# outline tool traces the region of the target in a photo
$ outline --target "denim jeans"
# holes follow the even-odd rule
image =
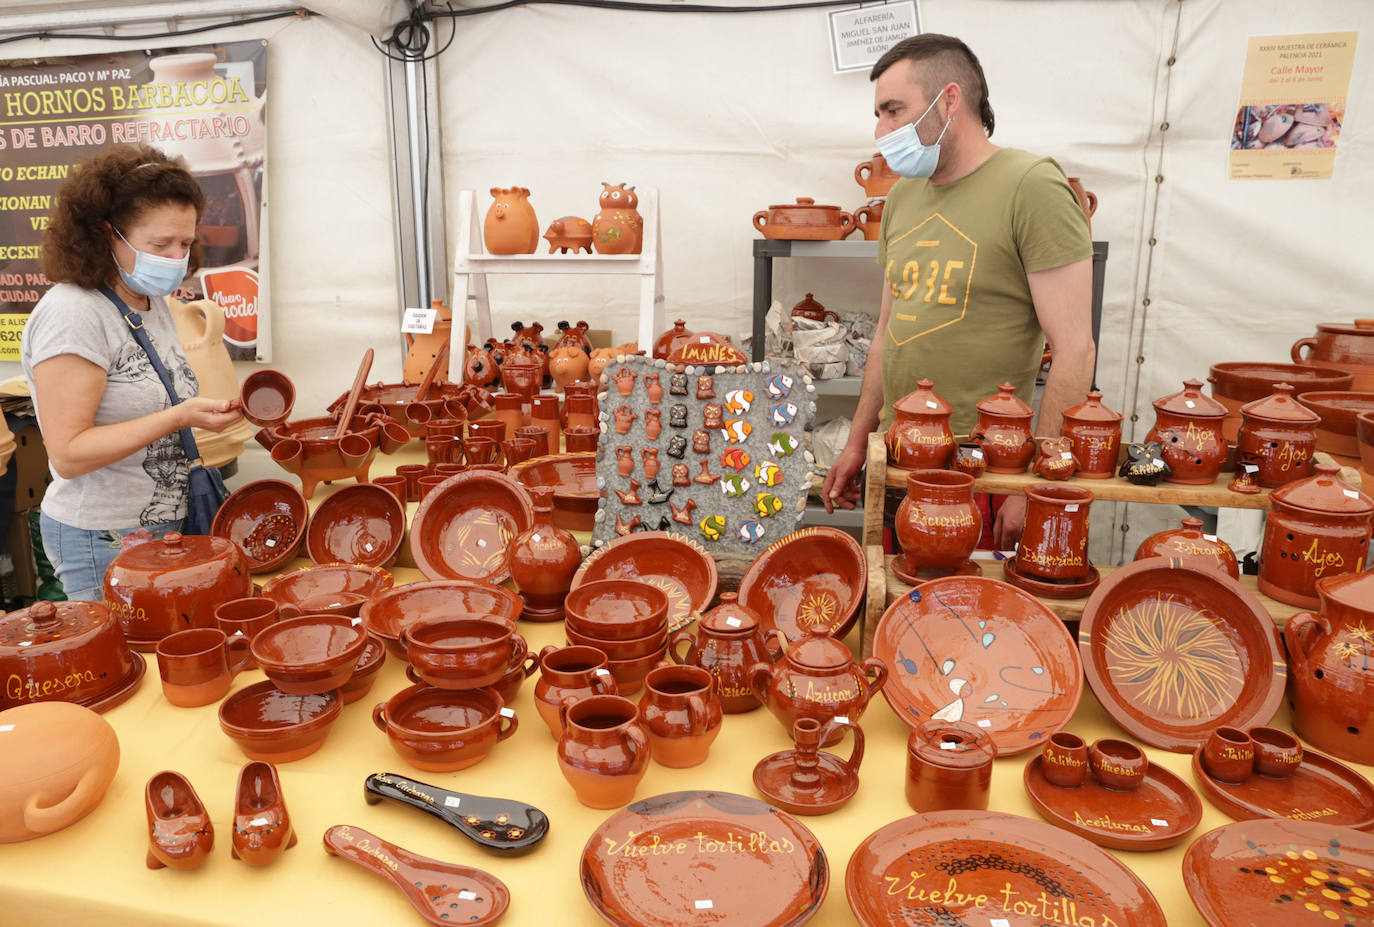
[[[144,529],[153,538],[159,538],[169,532],[181,530],[182,522],[177,521],[139,528],[89,530],[74,527],[52,519],[45,513],[40,513],[41,534],[45,552],[69,601],[102,601],[104,577],[110,565],[122,548],[123,538]]]

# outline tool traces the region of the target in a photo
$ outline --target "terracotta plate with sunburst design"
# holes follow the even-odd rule
[[[506,474],[490,471],[469,470],[455,475],[432,489],[419,506],[410,530],[411,549],[417,566],[429,580],[462,579],[501,584],[509,576],[508,550],[515,537],[531,526],[533,519],[533,510],[527,491]]]
[[[1278,645],[1272,619],[1251,592],[1223,573],[1162,558],[1147,558],[1115,570],[1088,599],[1080,622],[1079,645],[1088,682],[1103,707],[1125,730],[1149,744],[1176,752],[1191,752],[1218,725],[1243,729],[1268,723],[1280,704],[1287,676],[1287,667]]]
[[[739,602],[762,617],[761,630],[770,637],[774,630],[781,630],[790,641],[805,636],[805,628],[821,625],[834,637],[842,638],[854,624],[866,589],[867,565],[861,547],[848,533],[834,527],[806,527],[788,534],[767,547],[750,566],[739,584]]]

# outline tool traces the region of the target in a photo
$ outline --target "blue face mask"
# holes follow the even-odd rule
[[[906,178],[931,177],[938,163],[940,142],[952,119],[947,121],[935,143],[929,146],[922,144],[915,127],[935,106],[938,96],[915,122],[907,124],[877,139],[879,151],[895,173]]]
[[[135,249],[116,227],[115,232],[136,254],[133,272],[126,272],[116,259],[116,266],[125,284],[133,291],[148,296],[166,296],[173,292],[186,277],[189,261],[189,252],[180,259],[168,258]]]

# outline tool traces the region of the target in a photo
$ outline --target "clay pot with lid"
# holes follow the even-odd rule
[[[795,204],[776,204],[756,213],[753,218],[754,227],[763,234],[765,238],[795,240],[838,240],[847,236],[854,229],[854,220],[852,215],[833,205],[817,205],[812,197],[797,197]]]
[[[1316,450],[1316,425],[1321,421],[1320,417],[1295,399],[1293,386],[1286,383],[1275,384],[1273,395],[1246,404],[1242,408],[1242,422],[1237,435],[1236,458],[1256,463],[1259,468],[1256,477],[1259,487],[1275,488],[1309,475]]]
[[[115,706],[133,694],[145,670],[143,658],[132,655],[118,624],[103,604],[84,602],[36,602],[32,607],[0,616],[0,710],[34,702],[49,701],[71,702],[99,712]]]
[[[894,521],[898,542],[902,549],[906,572],[928,578],[950,574],[963,567],[976,546],[982,527],[982,518],[973,497],[974,477],[951,470],[927,469],[908,473],[906,494],[896,511]]]
[[[1186,564],[1216,569],[1238,580],[1240,573],[1237,559],[1230,546],[1216,536],[1204,533],[1202,519],[1187,517],[1182,520],[1181,527],[1162,531],[1148,537],[1138,546],[1133,559],[1140,560],[1152,557],[1163,557],[1179,560]]]
[[[908,804],[919,813],[957,809],[985,810],[988,805],[996,747],[988,733],[967,723],[930,720],[925,722],[909,735],[907,747],[907,771],[905,793]]]
[[[1318,324],[1316,336],[1299,339],[1291,346],[1290,355],[1295,364],[1332,367],[1355,377],[1352,389],[1358,391],[1374,391],[1374,319],[1356,319],[1351,322]]]
[[[1374,574],[1363,573],[1320,579],[1315,586],[1321,602],[1320,612],[1302,612],[1290,618],[1283,631],[1289,658],[1294,731],[1317,748],[1347,760],[1374,766],[1374,668],[1369,661],[1369,652],[1374,649],[1369,630],[1374,628]]]
[[[715,676],[717,694],[724,713],[741,713],[754,710],[761,704],[750,687],[750,673],[756,664],[772,662],[774,658],[760,629],[761,620],[757,613],[740,603],[737,593],[729,592],[720,594],[720,604],[698,618],[696,637],[686,630],[678,631],[668,639],[668,653],[676,663],[701,667]]]
[[[793,318],[805,318],[813,321],[822,322],[838,321],[838,315],[832,311],[827,310],[819,301],[815,300],[813,294],[808,292],[805,297],[794,305],[790,313]]]
[[[1062,436],[1069,439],[1078,476],[1093,479],[1106,479],[1115,476],[1122,434],[1122,414],[1114,411],[1101,402],[1103,394],[1095,389],[1087,393],[1084,402],[1070,408],[1063,413]]]
[[[934,382],[925,378],[918,380],[917,389],[898,400],[893,406],[894,420],[885,437],[889,463],[897,467],[908,469],[942,468],[947,465],[954,450],[954,436],[949,422],[954,408],[933,390]]]
[[[972,438],[982,444],[988,463],[988,473],[1023,473],[1037,450],[1032,432],[1033,409],[1014,395],[1016,387],[1007,381],[999,385],[997,394],[981,399],[976,405],[978,417]]]
[[[1187,379],[1182,391],[1154,400],[1156,419],[1145,440],[1160,442],[1164,460],[1173,472],[1165,478],[1166,482],[1189,484],[1209,484],[1215,480],[1224,465],[1228,448],[1222,432],[1222,425],[1227,413],[1225,406],[1202,394],[1202,380]]]
[[[1337,464],[1317,463],[1314,476],[1290,483],[1270,493],[1270,508],[1259,553],[1258,590],[1274,599],[1310,609],[1319,606],[1316,584],[1322,578],[1363,571],[1371,533],[1370,515],[1374,513],[1374,500],[1340,480]]]
[[[887,668],[881,659],[870,657],[858,663],[844,644],[830,636],[822,624],[810,624],[802,627],[803,634],[785,648],[776,663],[759,662],[750,671],[750,687],[754,694],[790,732],[798,718],[810,718],[825,725],[838,717],[857,722],[871,699],[887,681]],[[828,732],[827,745],[838,741],[842,730],[835,728]]]
[[[855,181],[862,186],[868,198],[886,197],[900,177],[888,164],[884,157],[879,153],[875,153],[872,158],[857,165],[854,172]]]
[[[71,825],[95,809],[102,800],[118,769],[120,752],[118,739],[112,725],[89,709],[69,703],[51,702],[21,705],[0,712],[0,730],[4,730],[5,748],[0,754],[0,844],[17,842],[40,837]]]
[[[563,603],[582,558],[579,545],[570,532],[555,525],[553,519],[554,490],[550,487],[542,486],[530,490],[534,513],[532,525],[515,538],[509,549],[510,572],[526,604],[522,616],[528,620],[553,621],[563,617]]]
[[[1088,580],[1091,570],[1087,550],[1090,506],[1094,497],[1088,489],[1072,485],[1036,484],[1026,488],[1026,510],[1024,530],[1019,543],[1016,561],[1018,572],[1030,577],[1060,583],[1075,583]]]
[[[1229,410],[1223,425],[1223,433],[1228,441],[1234,442],[1240,423],[1240,409],[1243,404],[1271,395],[1275,383],[1284,382],[1293,384],[1298,394],[1311,391],[1348,391],[1353,389],[1353,375],[1336,369],[1300,364],[1286,364],[1263,362],[1225,362],[1212,365],[1208,377],[1212,396]]]
[[[216,627],[214,609],[222,602],[252,595],[252,577],[249,565],[238,545],[226,538],[173,533],[120,551],[109,568],[104,579],[104,604],[117,619],[131,648],[150,652],[164,636],[179,630]]]

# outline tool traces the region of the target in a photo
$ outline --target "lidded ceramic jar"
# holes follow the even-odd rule
[[[1370,516],[1374,511],[1374,500],[1340,480],[1337,464],[1317,463],[1315,475],[1280,487],[1270,494],[1271,509],[1267,519],[1259,554],[1258,590],[1269,596],[1292,605],[1315,609],[1319,605],[1315,584],[1322,578],[1364,571],[1371,532]]]
[[[150,651],[168,634],[189,628],[215,628],[214,609],[223,602],[252,595],[252,580],[249,564],[237,544],[227,538],[173,533],[120,551],[109,568],[104,579],[104,604],[119,621],[127,641],[134,650]]]
[[[815,299],[812,293],[808,292],[803,299],[794,305],[790,314],[794,318],[800,317],[819,322],[838,320],[837,314],[826,309],[824,305]]]
[[[929,571],[931,576],[948,574],[962,568],[976,546],[982,529],[982,517],[973,498],[974,477],[951,470],[927,469],[911,471],[907,478],[907,493],[896,511],[894,521],[898,542],[903,551],[906,573]]]
[[[933,381],[924,378],[917,381],[917,389],[898,400],[893,406],[894,419],[885,436],[889,464],[905,469],[941,468],[946,466],[954,449],[954,440],[950,423],[953,407],[933,391]]]
[[[669,356],[672,344],[676,338],[684,338],[689,337],[691,333],[686,329],[685,320],[676,319],[672,328],[662,333],[653,345],[652,356],[658,359],[665,359]]]
[[[1157,419],[1144,440],[1160,442],[1163,458],[1173,472],[1165,482],[1188,484],[1208,484],[1214,481],[1224,465],[1228,449],[1223,434],[1223,422],[1227,413],[1226,406],[1202,394],[1203,381],[1188,378],[1182,391],[1154,400]]]
[[[1018,572],[1024,575],[1053,582],[1070,583],[1085,581],[1089,578],[1091,569],[1087,549],[1090,506],[1094,497],[1088,489],[1071,485],[1035,484],[1024,490],[1027,502],[1023,535],[1019,543],[1016,561]]]
[[[97,711],[112,707],[132,693],[144,670],[142,658],[133,658],[117,623],[103,604],[84,602],[36,602],[32,607],[0,616],[0,710],[40,701],[68,701]]]
[[[1290,353],[1295,364],[1333,366],[1354,376],[1353,391],[1374,391],[1374,319],[1356,319],[1352,322],[1318,323],[1316,336],[1300,339],[1293,344]],[[1311,353],[1304,357],[1304,349],[1310,349]]]
[[[750,670],[750,686],[756,697],[791,731],[796,719],[807,717],[826,725],[838,716],[857,722],[871,699],[887,681],[887,667],[880,659],[872,656],[857,664],[846,645],[829,635],[822,624],[803,625],[803,635],[785,647],[780,659],[774,664],[758,663]],[[842,729],[833,728],[827,737],[826,744],[838,742]]]
[[[1374,765],[1374,668],[1369,659],[1369,651],[1374,649],[1374,574],[1364,573],[1319,579],[1315,587],[1322,605],[1318,613],[1303,612],[1290,618],[1283,631],[1289,655],[1294,732],[1321,750],[1360,764]]]
[[[510,573],[526,603],[521,617],[531,620],[557,620],[563,617],[563,603],[582,558],[579,545],[571,533],[555,525],[553,519],[554,490],[545,486],[530,489],[534,515],[531,527],[514,538],[509,549]]]
[[[1316,448],[1316,428],[1322,418],[1294,398],[1295,387],[1286,383],[1279,383],[1274,386],[1272,395],[1246,404],[1241,408],[1242,420],[1237,437],[1236,458],[1256,463],[1259,468],[1256,478],[1260,487],[1275,488],[1309,475]]]
[[[1103,393],[1095,389],[1087,393],[1084,402],[1070,408],[1063,413],[1062,435],[1070,440],[1078,476],[1094,479],[1107,479],[1116,474],[1122,431],[1122,414],[1112,410],[1101,402]]]
[[[998,393],[977,402],[978,417],[973,438],[981,443],[988,461],[988,473],[1023,473],[1036,452],[1032,431],[1033,409],[1014,395],[1016,387],[1007,381],[998,386]]]
[[[716,681],[716,691],[724,713],[742,713],[755,710],[761,703],[750,687],[751,672],[757,664],[772,663],[774,658],[760,629],[761,619],[758,614],[739,602],[737,592],[720,593],[720,604],[699,617],[695,639],[688,631],[678,631],[668,639],[668,653],[679,664],[698,666],[712,673]]]
[[[1182,519],[1181,527],[1162,531],[1148,537],[1138,546],[1133,559],[1138,560],[1154,557],[1165,557],[1182,561],[1186,564],[1216,569],[1237,580],[1240,574],[1237,558],[1228,544],[1217,537],[1203,532],[1203,520],[1192,517]]]
[[[908,804],[919,813],[958,809],[985,810],[988,806],[996,747],[987,732],[963,722],[927,721],[909,735],[907,749],[907,771],[905,793]]]

